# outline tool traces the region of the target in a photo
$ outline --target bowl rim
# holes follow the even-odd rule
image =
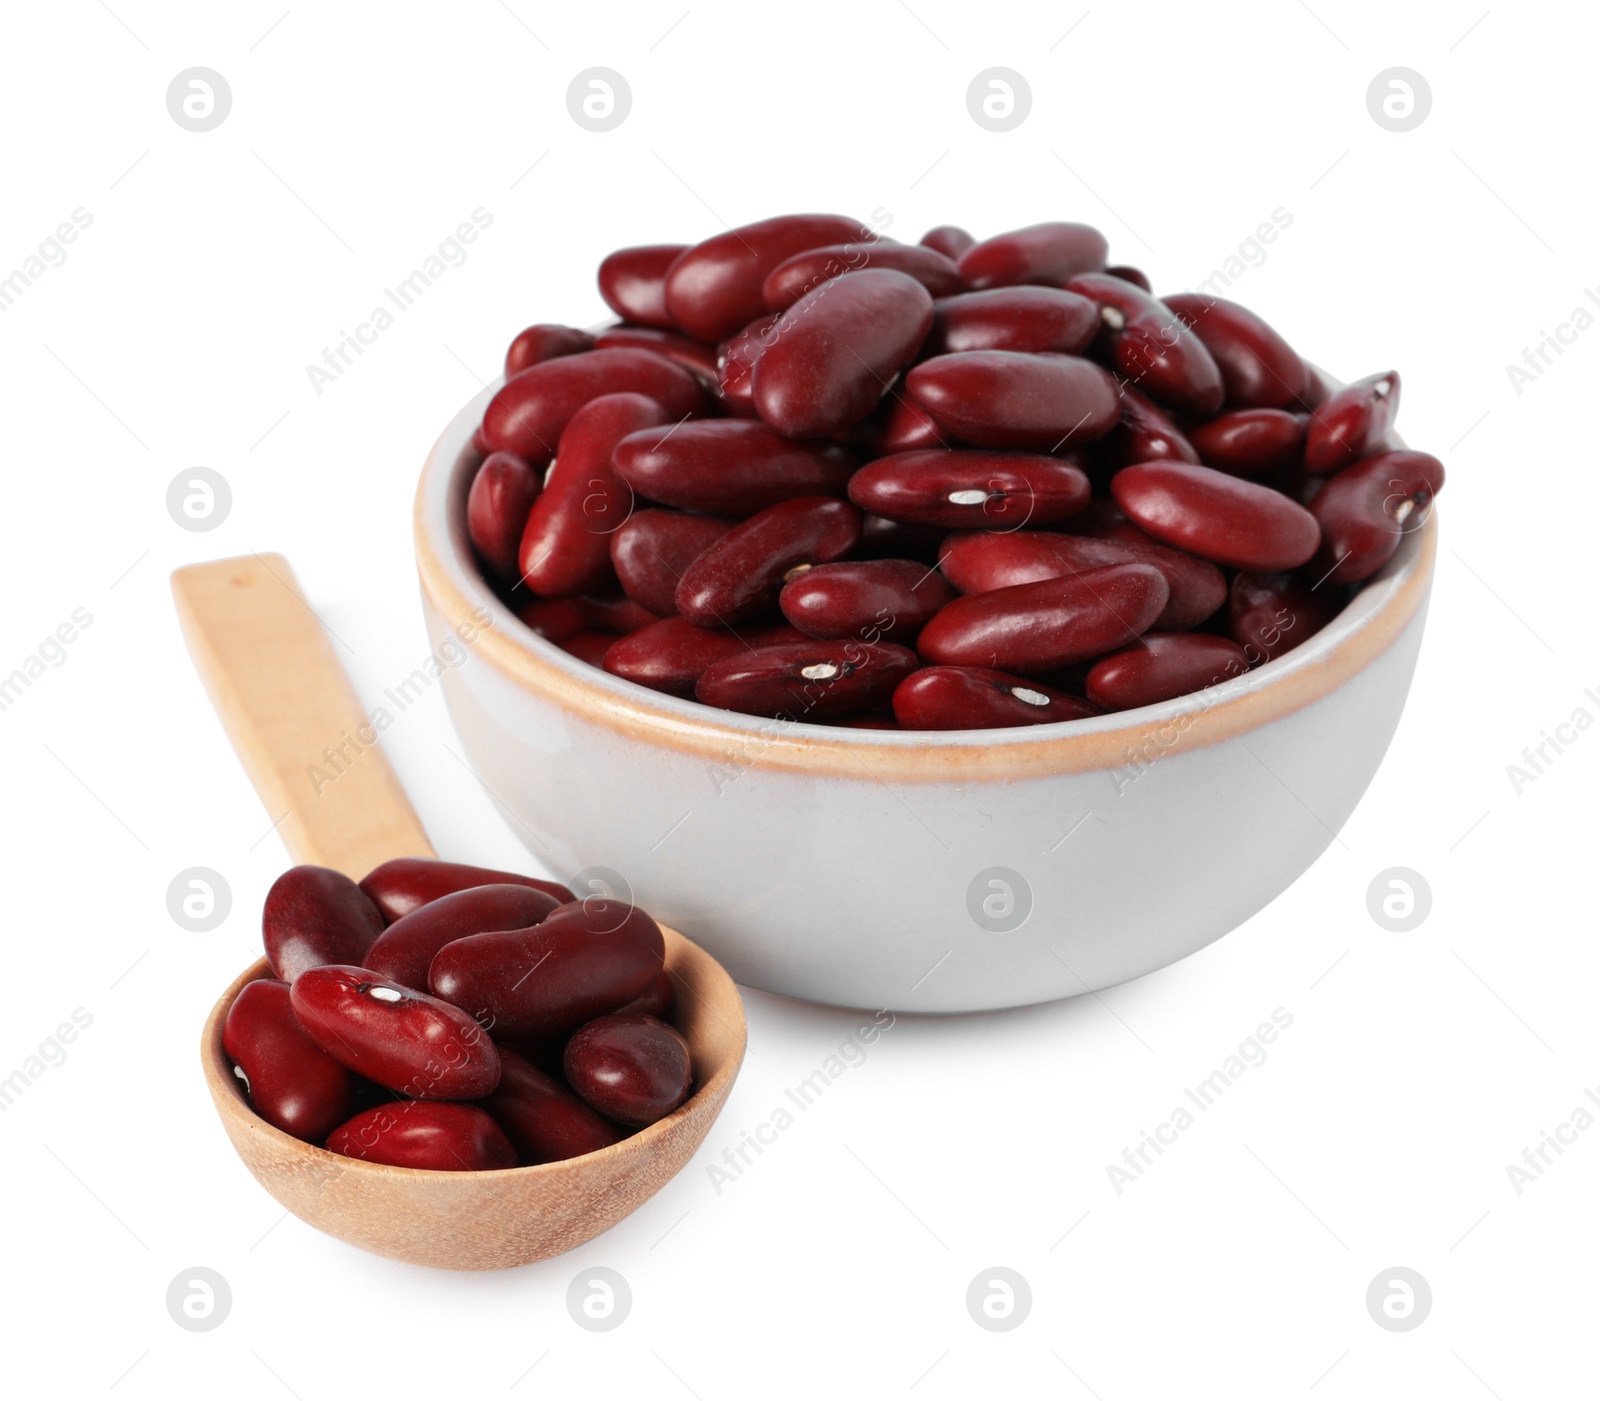
[[[237,977],[215,1002],[204,1023],[201,1038],[201,1060],[208,1087],[220,1114],[231,1114],[277,1144],[282,1150],[309,1155],[311,1161],[340,1173],[350,1172],[423,1180],[479,1183],[516,1177],[523,1180],[539,1175],[556,1177],[580,1164],[585,1168],[612,1160],[619,1162],[649,1153],[657,1140],[673,1135],[683,1124],[715,1105],[717,1114],[741,1068],[748,1044],[748,1026],[736,985],[720,963],[693,940],[663,925],[670,953],[676,947],[705,960],[734,989],[739,1016],[734,1045],[709,1077],[679,1106],[664,1117],[599,1150],[548,1163],[523,1165],[502,1169],[450,1170],[413,1168],[348,1157],[287,1133],[260,1115],[242,1092],[223,1044],[224,1020],[242,989],[254,980],[276,977],[264,955]]]
[[[1437,504],[1421,529],[1407,532],[1393,557],[1325,628],[1294,650],[1230,681],[1159,704],[1086,719],[1012,728],[946,731],[863,730],[743,715],[651,690],[589,665],[532,631],[503,604],[479,573],[466,532],[467,462],[482,460],[472,438],[487,403],[505,382],[502,375],[473,396],[445,427],[424,462],[414,501],[414,541],[422,594],[456,635],[512,684],[621,735],[709,762],[717,786],[753,766],[839,778],[904,783],[987,781],[1109,770],[1137,764],[1153,740],[1163,755],[1203,748],[1260,728],[1328,696],[1395,644],[1426,601],[1437,561]]]

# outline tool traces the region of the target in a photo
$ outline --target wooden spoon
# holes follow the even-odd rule
[[[273,1197],[304,1221],[338,1238],[385,1256],[447,1269],[494,1269],[530,1263],[572,1249],[612,1226],[640,1206],[687,1163],[722,1109],[743,1057],[747,1031],[737,987],[717,962],[682,935],[664,927],[667,967],[674,979],[674,1021],[690,1046],[696,1093],[671,1115],[604,1150],[554,1164],[481,1172],[448,1172],[391,1167],[335,1155],[280,1131],[254,1114],[222,1046],[222,1025],[234,999],[246,982],[273,975],[263,958],[230,984],[205,1021],[201,1051],[207,1084],[226,1131],[243,1162]],[[184,567],[172,579],[179,618],[197,669],[249,776],[295,861],[334,867],[357,879],[386,859],[435,855],[421,824],[374,737],[336,780],[316,793],[310,770],[343,736],[356,736],[368,719],[286,560],[278,555],[256,555]]]

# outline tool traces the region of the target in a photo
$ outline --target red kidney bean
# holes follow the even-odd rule
[[[934,303],[934,325],[922,352],[927,356],[974,350],[1049,351],[1078,354],[1090,346],[1100,328],[1099,309],[1089,299],[1061,289],[1038,286],[1017,286],[946,296]]]
[[[565,638],[556,644],[559,648],[591,666],[601,667],[608,650],[618,639],[618,635],[610,632],[586,631]]]
[[[895,375],[913,358],[932,325],[932,299],[924,286],[902,272],[870,269],[835,277],[801,298],[779,319],[776,339],[761,352],[753,372],[754,404],[762,419],[786,437],[822,437],[839,432],[862,420],[875,407]]]
[[[1111,481],[1112,496],[1133,522],[1160,541],[1229,567],[1262,571],[1287,570],[1305,563],[1315,553],[1321,536],[1317,521],[1306,509],[1273,489],[1200,466],[1182,463],[1145,463],[1123,468]]]
[[[1115,650],[1150,628],[1166,606],[1169,591],[1163,574],[1149,563],[1125,563],[956,598],[933,619],[918,638],[917,651],[931,663],[987,668],[1026,675],[1050,671]]]
[[[1117,425],[1095,445],[1096,455],[1118,467],[1138,462],[1162,460],[1200,462],[1199,453],[1191,441],[1162,409],[1132,384],[1123,381],[1118,383],[1120,415]]]
[[[573,892],[561,883],[503,871],[428,858],[405,857],[391,860],[375,868],[360,883],[360,889],[377,905],[384,919],[392,923],[430,902],[455,892],[486,885],[517,884],[544,891],[563,902],[574,900]]]
[[[507,1135],[524,1165],[561,1161],[600,1150],[622,1140],[622,1134],[557,1080],[518,1055],[502,1048],[502,1079],[496,1090],[482,1104]]]
[[[726,231],[689,248],[672,264],[666,276],[665,303],[677,326],[696,339],[715,342],[727,337],[763,312],[761,289],[768,274],[787,259],[810,248],[862,239],[871,231],[857,221],[834,215],[793,215],[774,218]]]
[[[1153,537],[1131,522],[1114,500],[1107,498],[1096,498],[1064,528],[1073,536],[1083,536],[1165,548]]]
[[[729,625],[758,615],[772,607],[783,584],[801,566],[829,563],[847,554],[860,538],[862,515],[852,503],[811,495],[777,503],[734,528],[700,555],[686,570],[675,594],[679,613],[700,626]]]
[[[1133,285],[1148,293],[1153,293],[1152,285],[1147,275],[1136,267],[1125,265],[1107,266],[1104,270],[1107,275],[1116,277]]]
[[[557,643],[588,628],[589,623],[571,600],[536,600],[517,607],[517,615],[524,624],[544,638]]]
[[[289,985],[279,981],[258,980],[247,984],[236,997],[224,1023],[223,1044],[254,1111],[273,1126],[303,1140],[318,1143],[355,1111],[358,1083],[349,1070],[317,1046],[300,1025],[292,1010]]]
[[[807,250],[783,262],[769,274],[763,285],[763,300],[768,312],[782,312],[821,284],[846,273],[871,268],[898,271],[921,283],[933,297],[946,297],[960,291],[963,282],[953,260],[929,248],[881,241],[869,243],[844,243]]]
[[[290,985],[294,1013],[309,1037],[324,1051],[351,1070],[391,1090],[419,1099],[476,1099],[492,1091],[500,1076],[499,1054],[486,1032],[469,1015],[439,998],[403,986],[361,966],[331,965],[306,969]]]
[[[610,536],[630,515],[634,498],[626,484],[618,484],[611,463],[617,444],[642,429],[662,430],[669,420],[661,404],[640,394],[607,394],[590,401],[574,414],[560,438],[560,447],[545,488],[530,511],[520,545],[519,563],[523,582],[534,592],[547,597],[571,597],[600,590],[614,581],[610,560]]]
[[[1177,314],[1207,348],[1222,374],[1229,407],[1289,409],[1296,405],[1305,386],[1305,368],[1299,356],[1275,330],[1253,312],[1233,302],[1200,294],[1177,294],[1163,298],[1165,305]]]
[[[601,296],[612,310],[626,321],[643,326],[675,331],[676,325],[666,306],[665,283],[668,270],[680,255],[687,250],[687,245],[655,244],[618,249],[603,259],[598,270],[598,283]]]
[[[384,928],[384,915],[369,893],[341,872],[313,865],[298,865],[280,875],[269,890],[263,910],[262,923],[264,951],[276,976],[288,983],[308,968],[335,963],[359,963]]]
[[[499,1035],[512,1037],[561,1035],[642,995],[664,965],[664,942],[659,926],[646,913],[624,902],[593,897],[562,906],[534,928],[478,934],[446,946],[436,955],[429,974],[433,994],[476,1016]]]
[[[788,622],[808,637],[822,639],[856,638],[865,641],[909,642],[954,594],[936,570],[911,560],[886,559],[849,561],[817,566],[794,577],[780,592],[779,605]]]
[[[892,387],[860,427],[860,437],[873,457],[882,456],[899,452],[927,448],[953,446],[923,409],[896,387]]]
[[[1343,601],[1339,593],[1325,585],[1319,590],[1288,574],[1243,572],[1235,576],[1230,589],[1228,612],[1229,633],[1243,649],[1250,665],[1258,665],[1293,649],[1321,630],[1339,611]]]
[[[483,435],[481,421],[474,429],[471,442],[473,449],[482,456],[489,456],[490,450]]]
[[[762,316],[719,345],[717,353],[718,378],[716,392],[730,412],[745,417],[755,417],[754,392],[754,368],[760,356],[776,337],[776,325],[782,314]]]
[[[1317,408],[1329,398],[1339,386],[1321,370],[1308,362],[1302,361],[1305,380],[1304,387],[1296,407],[1301,410],[1308,412]]]
[[[976,243],[976,239],[965,229],[951,225],[941,225],[927,231],[919,241],[921,245],[932,249],[957,262],[964,253]]]
[[[448,943],[470,935],[505,929],[517,929],[534,926],[563,903],[549,893],[523,885],[507,884],[475,887],[441,897],[391,924],[368,951],[364,964],[380,977],[426,993],[429,966],[437,952]]]
[[[349,1120],[329,1136],[325,1146],[330,1152],[388,1166],[441,1171],[503,1170],[517,1166],[517,1152],[500,1127],[485,1110],[473,1105],[433,1101],[409,1101],[375,1106]]]
[[[899,684],[892,699],[898,726],[911,730],[941,730],[1007,728],[1087,718],[1099,713],[1095,706],[1039,682],[984,668],[960,666],[932,666],[916,671]]]
[[[635,1129],[654,1123],[675,1109],[688,1095],[693,1075],[688,1045],[677,1031],[655,1017],[641,1014],[613,1014],[594,1020],[579,1030],[567,1044],[562,1065],[569,1085],[591,1108]]]
[[[658,401],[670,422],[703,408],[705,400],[698,381],[687,371],[651,351],[633,349],[594,350],[541,362],[510,378],[489,403],[483,422],[484,438],[491,451],[510,451],[535,466],[548,462],[572,416],[589,401],[604,395],[636,392]]]
[[[731,656],[708,667],[697,684],[695,695],[703,703],[743,713],[813,722],[870,709],[888,701],[899,682],[921,664],[912,649],[892,643],[867,643],[858,639],[808,640],[801,643],[767,647]]]
[[[1054,450],[1066,444],[1103,437],[1118,421],[1119,405],[1114,381],[1103,369],[1084,359],[1059,355],[1033,355],[1007,351],[971,351],[938,356],[914,366],[906,376],[907,392],[941,428],[977,447]]]
[[[468,534],[487,570],[504,585],[514,584],[519,576],[517,564],[519,542],[530,510],[541,489],[541,477],[526,463],[510,453],[490,453],[477,471],[468,494],[467,513]]]
[[[1421,527],[1429,515],[1434,495],[1443,487],[1444,468],[1438,459],[1426,453],[1401,450],[1380,453],[1343,470],[1325,482],[1309,506],[1321,527],[1323,539],[1309,571],[1330,584],[1358,583],[1377,573],[1394,554],[1403,536]]]
[[[1063,520],[1083,509],[1091,498],[1088,478],[1076,464],[1046,455],[934,449],[893,455],[868,464],[852,477],[849,487],[850,499],[865,511],[908,523],[954,528],[1017,529],[1030,523],[1041,525]]]
[[[672,1006],[674,993],[672,975],[664,967],[642,995],[617,1010],[617,1015],[638,1013],[665,1019]]]
[[[699,627],[680,617],[669,617],[612,642],[601,663],[607,672],[651,689],[692,699],[698,680],[711,665],[727,657],[766,646],[805,641],[805,635],[788,624],[732,629]]]
[[[537,363],[592,350],[594,346],[594,337],[588,333],[568,326],[550,324],[538,324],[526,328],[513,339],[505,355],[504,372],[507,379]]]
[[[1400,402],[1400,377],[1394,370],[1370,376],[1333,393],[1313,411],[1306,429],[1303,464],[1308,474],[1327,475],[1382,451]]]
[[[1028,531],[1005,533],[975,531],[950,534],[941,548],[940,570],[961,594],[975,594],[1123,563],[1146,563],[1158,569],[1168,583],[1169,599],[1152,626],[1165,632],[1192,628],[1213,615],[1226,599],[1227,587],[1222,573],[1215,565],[1179,550],[1137,540],[1097,538]]]
[[[1156,401],[1183,412],[1209,416],[1221,409],[1225,392],[1222,374],[1206,346],[1175,312],[1131,283],[1106,274],[1092,273],[1072,278],[1067,288],[1087,297],[1099,306],[1102,326],[1101,346],[1120,372]]]
[[[1204,633],[1149,632],[1127,649],[1099,659],[1089,671],[1085,686],[1091,702],[1107,710],[1119,711],[1152,705],[1226,681],[1250,670],[1243,648],[1229,639]]]
[[[1233,475],[1256,478],[1298,463],[1305,438],[1305,422],[1294,414],[1274,408],[1246,408],[1223,414],[1190,430],[1190,440],[1205,465]]]
[[[1021,284],[1064,285],[1071,277],[1104,268],[1108,245],[1102,233],[1087,225],[1052,221],[1014,230],[977,243],[961,255],[957,265],[967,287],[974,290]]]
[[[633,434],[618,443],[613,459],[616,474],[642,498],[685,509],[746,518],[779,502],[802,496],[843,495],[856,463],[852,453],[837,443],[791,441],[762,422],[733,419],[687,421],[666,434],[658,430]]]
[[[717,348],[671,331],[639,326],[621,326],[605,330],[594,340],[597,349],[633,348],[654,352],[694,374],[708,389],[716,390],[719,373]]]
[[[663,615],[653,613],[619,591],[604,595],[580,597],[574,601],[576,609],[590,628],[622,635],[660,620]]]
[[[676,614],[675,589],[688,565],[732,528],[735,522],[714,516],[689,514],[680,511],[649,509],[637,512],[611,536],[610,549],[613,568],[627,596],[660,619]]]

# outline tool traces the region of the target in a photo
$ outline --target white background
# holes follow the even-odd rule
[[[4,1374],[17,1395],[312,1398],[407,1394],[810,1396],[843,1380],[853,1392],[1084,1397],[1573,1395],[1591,1377],[1600,1131],[1587,1132],[1518,1196],[1505,1169],[1600,1087],[1591,806],[1600,735],[1589,731],[1518,796],[1505,767],[1600,688],[1593,622],[1595,328],[1518,395],[1505,368],[1599,287],[1591,8],[1345,2],[1019,6],[924,0],[773,6],[681,0],[665,5],[217,6],[73,0],[6,11],[4,271],[81,206],[94,222],[0,317],[7,445],[0,673],[18,665],[79,606],[94,622],[0,720],[8,899],[0,1077],[13,1072],[78,1007],[93,1025],[0,1116],[5,1179]],[[570,1256],[495,1276],[449,1276],[364,1255],[284,1215],[237,1162],[204,1095],[195,1042],[213,997],[256,954],[261,897],[286,860],[186,661],[166,582],[177,564],[258,549],[287,554],[371,705],[425,656],[407,519],[417,467],[436,434],[528,321],[596,321],[595,263],[618,244],[686,239],[785,210],[887,211],[903,240],[950,220],[985,235],[1044,218],[1090,219],[1165,292],[1196,285],[1280,206],[1294,223],[1231,291],[1339,376],[1402,370],[1404,436],[1448,461],[1440,570],[1418,677],[1388,760],[1339,840],[1294,888],[1233,935],[1176,967],[1098,996],[1001,1015],[902,1020],[752,1167],[718,1195],[705,1169],[811,1072],[861,1018],[750,993],[748,1063],[700,1157],[632,1218]],[[397,721],[384,742],[443,855],[535,869],[474,781],[444,750],[454,739],[436,692]],[[479,206],[493,226],[349,371],[318,396],[304,370]],[[1121,1196],[1106,1169],[1279,1006],[1294,1026]],[[581,1332],[563,1303],[575,1273],[602,1264],[627,1277],[634,1311],[614,1333]],[[167,917],[167,883],[190,865],[222,871],[235,903],[220,930],[192,935]],[[182,532],[164,509],[168,481],[197,464],[227,477],[233,512],[212,534]],[[972,1276],[1000,1264],[1030,1281],[1033,1314],[1008,1334],[976,1328],[963,1303]],[[634,108],[618,130],[593,135],[567,116],[567,82],[592,64],[625,74]],[[212,1333],[180,1331],[164,1307],[169,1280],[201,1264],[230,1281],[232,1314]],[[1423,1327],[1391,1334],[1367,1316],[1368,1281],[1395,1264],[1422,1272],[1435,1298]],[[991,64],[1022,72],[1034,92],[1028,120],[997,136],[968,117],[966,85]],[[220,128],[194,135],[167,115],[167,84],[193,64],[224,74],[234,107]],[[1387,933],[1366,912],[1368,882],[1391,865],[1423,874],[1434,908],[1415,932]],[[1395,64],[1424,74],[1434,108],[1411,133],[1383,131],[1367,113],[1368,82]]]

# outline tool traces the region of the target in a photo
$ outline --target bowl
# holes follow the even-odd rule
[[[745,1050],[746,1027],[738,992],[728,975],[703,950],[665,926],[666,966],[674,978],[674,1022],[689,1044],[696,1092],[674,1112],[606,1149],[555,1163],[494,1171],[454,1172],[393,1167],[345,1157],[290,1136],[258,1117],[248,1103],[222,1044],[223,1023],[237,994],[249,981],[273,975],[262,959],[232,983],[210,1012],[201,1041],[206,1083],[229,1138],[248,1169],[278,1202],[306,1222],[335,1237],[381,1255],[427,1266],[463,1270],[490,1270],[526,1264],[568,1251],[613,1226],[653,1195],[688,1162],[719,1113],[736,1075]]]
[[[1420,649],[1437,549],[1435,514],[1325,629],[1290,653],[1224,685],[1158,705],[1060,725],[941,733],[850,730],[743,716],[654,692],[585,664],[535,634],[498,600],[476,570],[465,524],[465,501],[478,456],[471,435],[498,383],[472,399],[444,431],[425,463],[415,501],[415,540],[425,618],[450,712],[470,763],[535,855],[565,880],[626,880],[638,902],[701,942],[741,984],[822,1003],[908,1012],[961,1012],[1023,1005],[1098,990],[1158,969],[1202,948],[1269,904],[1326,849],[1365,791],[1396,729]]]

